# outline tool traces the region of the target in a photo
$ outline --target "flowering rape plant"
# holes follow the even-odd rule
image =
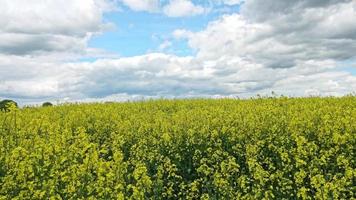
[[[247,199],[351,199],[356,197],[356,98],[351,96],[339,98],[330,97],[324,98],[263,98],[244,100],[223,99],[215,100],[159,100],[143,102],[100,104],[68,104],[51,107],[17,109],[13,106],[8,108],[8,112],[0,112],[0,199]]]

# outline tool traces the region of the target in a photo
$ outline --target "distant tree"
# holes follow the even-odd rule
[[[42,105],[42,107],[50,107],[54,105],[50,102],[44,102]]]
[[[17,102],[16,102],[12,100],[6,99],[1,101],[0,102],[0,111],[8,112],[9,111],[8,107],[11,103],[14,104],[17,108],[18,106]]]

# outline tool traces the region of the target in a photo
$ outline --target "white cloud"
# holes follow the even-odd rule
[[[174,30],[172,34],[175,39],[180,39],[189,38],[190,35],[193,34],[193,33],[187,30],[183,29],[177,29],[175,30]]]
[[[161,51],[165,50],[170,47],[172,46],[172,42],[168,40],[163,41],[160,45],[159,44],[158,50]]]
[[[225,4],[230,6],[242,4],[244,1],[245,0],[211,0],[214,2],[212,3]]]
[[[203,14],[206,10],[204,7],[198,5],[194,5],[190,0],[171,0],[167,5],[163,7],[163,11],[167,16],[172,17],[178,17],[191,16]]]
[[[117,100],[164,97],[168,98],[179,97],[215,97],[232,96],[247,97],[258,94],[270,94],[273,90],[279,94],[298,96],[308,95],[312,92],[324,95],[343,95],[356,90],[356,77],[346,72],[337,72],[333,70],[334,61],[326,61],[322,62],[312,61],[291,68],[268,68],[258,64],[247,61],[242,58],[229,59],[223,58],[211,60],[201,60],[194,57],[181,57],[170,55],[154,53],[141,56],[113,59],[100,59],[94,62],[75,62],[59,63],[55,61],[43,61],[36,57],[8,56],[0,56],[0,96],[17,98],[24,102],[36,102],[47,99],[53,100],[78,100],[82,101],[101,100]]]
[[[35,0],[31,1],[21,0],[5,0],[1,2],[0,11],[0,53],[17,54],[29,54],[44,51],[56,51],[85,50],[88,39],[94,34],[99,33],[105,29],[108,25],[103,23],[102,17],[103,13],[115,9],[113,2],[106,0],[73,0],[69,1],[61,0],[53,0],[49,1],[43,0]]]
[[[220,11],[224,10],[228,10],[228,7],[240,4],[244,1],[240,0],[207,0],[195,2],[191,0],[132,0],[119,0],[122,4],[134,11],[144,11],[154,13],[161,13],[169,17],[186,17],[200,15],[206,13],[208,13],[213,10],[216,9]],[[222,8],[217,8],[222,5],[225,6]]]
[[[102,98],[114,94],[125,93],[131,95],[156,96],[183,95],[194,91],[199,94],[204,94],[208,91],[215,88],[202,87],[199,81],[204,79],[203,75],[198,69],[194,69],[194,63],[191,57],[179,57],[171,55],[159,54],[146,54],[148,55],[127,58],[113,59],[101,59],[94,62],[83,62],[61,63],[49,61],[47,62],[39,62],[38,58],[34,57],[10,56],[0,56],[0,96],[15,96],[25,98],[44,98],[49,96],[61,99],[67,97],[72,99],[87,98]],[[191,68],[185,68],[185,66],[191,66]],[[11,73],[16,70],[16,74]],[[210,76],[207,72],[205,76]]]
[[[260,0],[249,1],[241,14],[226,15],[217,20],[210,23],[202,32],[192,32],[188,30],[180,29],[173,32],[174,38],[179,39],[186,38],[189,46],[197,51],[197,60],[207,63],[214,71],[216,79],[220,76],[220,83],[226,86],[225,91],[248,94],[263,93],[269,93],[273,90],[282,94],[299,95],[306,95],[308,90],[318,91],[322,95],[337,95],[344,94],[354,91],[356,87],[355,76],[347,72],[340,72],[337,66],[355,59],[356,43],[356,27],[350,24],[356,20],[356,1],[323,1],[311,3],[301,1],[297,3],[268,1],[263,5]],[[264,11],[265,7],[270,7],[277,10],[267,14],[268,10]],[[298,11],[284,13],[286,8]]]
[[[61,18],[75,19],[75,15],[64,13],[63,17],[46,17],[48,10],[39,12],[43,22],[28,28],[26,21],[21,29],[22,20],[0,20],[0,60],[0,97],[10,97],[26,102],[36,102],[48,99],[57,99],[89,101],[96,100],[116,100],[165,97],[213,97],[234,96],[247,97],[258,94],[271,94],[272,90],[279,94],[298,96],[313,95],[342,95],[356,91],[356,76],[338,67],[341,66],[355,66],[356,38],[354,22],[356,18],[356,1],[323,1],[266,1],[266,6],[271,8],[271,13],[260,5],[262,1],[248,0],[242,6],[242,14],[225,15],[210,23],[204,30],[197,32],[181,29],[174,31],[173,36],[178,40],[187,40],[189,46],[198,52],[195,56],[182,57],[160,53],[155,53],[132,57],[120,58],[102,58],[92,62],[83,62],[63,60],[76,52],[83,52],[79,55],[89,55],[98,54],[97,50],[85,47],[90,35],[101,30],[102,25],[101,12],[105,11],[104,7],[94,15],[90,14],[83,23],[80,17],[86,17],[86,12],[92,12],[90,3],[82,8],[87,11],[76,10],[79,19],[64,23]],[[7,19],[12,19],[12,13],[4,8],[0,14]],[[168,47],[172,44],[168,41],[161,43],[161,50]],[[29,18],[37,20],[39,16],[29,14]],[[53,23],[58,23],[60,27],[53,27]],[[15,1],[7,1],[7,5]],[[52,21],[58,18],[58,22]]]
[[[299,63],[311,60],[321,61],[331,59],[341,62],[355,57],[354,53],[356,50],[356,27],[351,25],[352,21],[356,21],[356,16],[355,1],[347,3],[336,3],[327,7],[310,8],[299,11],[297,16],[288,17],[282,16],[278,20],[278,16],[269,20],[259,21],[252,21],[246,16],[238,14],[228,15],[224,16],[220,19],[209,24],[207,28],[200,32],[193,33],[186,30],[177,30],[172,34],[177,38],[187,38],[190,46],[198,51],[198,57],[201,59],[217,59],[224,56],[228,59],[236,57],[240,57],[267,67],[278,68],[289,68],[295,66]]]
[[[242,3],[244,1],[242,0],[224,0],[224,3],[228,5],[237,5]]]
[[[122,3],[127,6],[131,9],[135,11],[144,11],[155,12],[159,10],[160,5],[160,1],[158,0],[121,0]]]

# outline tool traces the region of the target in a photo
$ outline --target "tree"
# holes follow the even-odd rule
[[[42,107],[50,107],[54,105],[50,102],[44,102],[42,105]]]
[[[9,111],[8,107],[10,104],[14,104],[17,108],[18,106],[17,102],[16,102],[12,100],[6,99],[1,101],[0,102],[0,111],[8,112]]]

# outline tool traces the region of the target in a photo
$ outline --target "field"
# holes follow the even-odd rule
[[[244,100],[223,99],[217,100],[158,100],[145,102],[76,104],[37,108],[10,109],[11,112],[0,112],[0,199],[193,199],[356,199],[356,97],[349,96],[340,98],[329,97],[325,98],[263,98]]]

